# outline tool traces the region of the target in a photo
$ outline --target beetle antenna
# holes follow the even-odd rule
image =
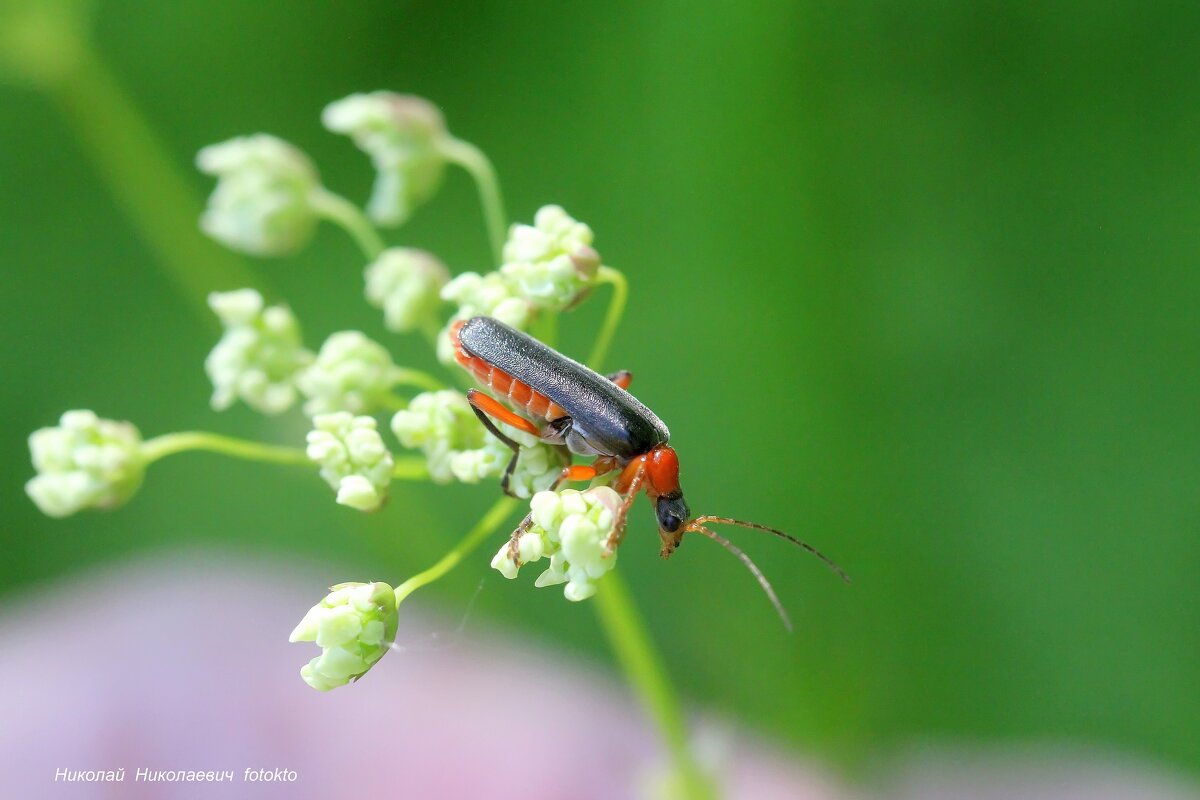
[[[765,575],[749,556],[728,540],[700,524],[695,520],[684,531],[699,533],[715,541],[730,552],[741,561],[754,576],[774,607],[785,627],[790,633],[794,630],[790,619]]]
[[[820,559],[847,584],[851,584],[851,579],[838,564],[811,545],[785,532],[756,523],[717,516],[706,515],[695,518],[693,522],[701,526],[707,522],[712,522],[726,524],[763,531],[785,539]]]

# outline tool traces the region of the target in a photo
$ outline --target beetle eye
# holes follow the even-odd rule
[[[681,495],[677,494],[673,496],[667,495],[659,497],[656,504],[656,514],[660,529],[667,533],[675,533],[680,529],[689,516],[689,510]]]

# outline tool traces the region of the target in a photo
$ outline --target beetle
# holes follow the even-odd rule
[[[815,555],[848,583],[850,579],[837,564],[809,544],[779,530],[752,522],[707,515],[693,517],[680,487],[678,455],[669,443],[670,431],[655,413],[627,392],[633,376],[626,370],[603,376],[532,337],[492,317],[480,316],[455,322],[449,331],[456,361],[482,385],[503,399],[509,407],[483,391],[472,389],[466,393],[471,408],[488,431],[513,451],[501,480],[501,489],[512,497],[509,483],[520,454],[520,445],[496,426],[494,419],[556,447],[563,461],[563,470],[551,489],[569,481],[586,481],[618,471],[612,486],[623,499],[605,546],[610,554],[622,542],[630,507],[641,490],[653,501],[664,559],[679,547],[685,533],[698,533],[716,541],[742,561],[758,581],[790,631],[790,620],[764,574],[744,552],[709,528],[708,524],[726,524],[763,531],[778,536]],[[512,556],[517,561],[517,539],[533,523],[527,516],[511,538]],[[571,464],[571,454],[594,458],[591,464]]]

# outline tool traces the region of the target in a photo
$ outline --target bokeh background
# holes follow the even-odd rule
[[[355,91],[388,88],[433,98],[456,133],[492,156],[514,220],[554,201],[592,226],[605,261],[627,272],[633,293],[609,363],[635,372],[634,392],[670,423],[693,509],[760,520],[798,533],[838,559],[856,579],[846,588],[811,559],[750,531],[737,537],[773,580],[798,629],[787,636],[751,578],[720,549],[696,540],[663,564],[648,507],[639,504],[620,562],[681,691],[689,702],[853,777],[914,743],[1067,743],[1116,753],[1184,775],[1200,775],[1200,493],[1200,314],[1200,6],[1150,3],[627,3],[228,2],[103,0],[92,11],[92,43],[161,140],[197,214],[209,184],[191,168],[199,147],[243,132],[270,131],[305,148],[332,189],[365,200],[372,172],[358,150],[319,126],[323,104]],[[217,333],[183,296],[93,154],[106,143],[81,139],[80,93],[43,91],[10,71],[0,87],[0,328],[4,382],[0,436],[0,601],[147,553],[201,547],[280,564],[305,564],[324,580],[401,578],[435,560],[493,500],[495,487],[396,486],[390,507],[369,519],[334,505],[324,484],[303,472],[191,454],[156,464],[139,496],[119,512],[48,520],[24,497],[28,433],[76,406],[135,422],[146,435],[196,428],[285,442],[303,438],[300,412],[267,422],[242,408],[215,415],[201,364]],[[311,347],[333,331],[357,327],[388,344],[399,363],[435,367],[419,339],[390,336],[361,298],[361,257],[341,232],[327,226],[300,257],[257,262],[235,258],[190,230],[170,236],[214,277],[237,262],[298,312]],[[476,591],[472,625],[519,634],[609,670],[610,656],[589,608],[489,571],[490,548],[411,601],[457,620]],[[442,193],[390,241],[433,249],[458,271],[491,267],[473,185],[452,171]],[[602,301],[563,318],[561,348],[581,355],[598,325]]]

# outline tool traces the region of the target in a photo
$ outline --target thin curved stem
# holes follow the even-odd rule
[[[502,197],[495,171],[490,161],[479,148],[468,142],[449,136],[447,136],[438,142],[438,150],[448,160],[464,168],[472,177],[476,184],[484,215],[493,257],[497,266],[502,262],[507,223]]]
[[[599,622],[607,637],[628,680],[652,718],[666,746],[671,763],[676,786],[685,798],[709,798],[714,796],[713,787],[700,770],[691,753],[683,713],[660,657],[655,648],[633,601],[627,586],[618,570],[614,569],[598,582],[594,603]]]
[[[623,315],[628,295],[628,283],[622,272],[607,266],[601,266],[596,277],[597,284],[610,284],[614,289],[600,332],[586,363],[594,369],[600,370],[614,335]]]
[[[147,466],[167,456],[189,451],[204,451],[257,462],[312,467],[316,466],[302,448],[273,445],[204,431],[189,431],[165,434],[148,440],[142,444],[141,453]],[[393,478],[405,480],[422,480],[429,476],[425,459],[413,456],[396,459],[393,469]]]
[[[355,242],[369,261],[373,261],[385,250],[385,245],[380,235],[361,209],[345,198],[321,186],[310,195],[310,202],[319,215],[325,219],[336,224],[345,230]]]
[[[273,445],[201,431],[188,431],[162,435],[143,442],[141,451],[147,465],[169,455],[195,450],[211,452],[242,459],[270,463],[313,466],[313,462],[309,460],[304,449]]]
[[[502,497],[492,506],[459,543],[429,568],[411,577],[399,585],[395,590],[396,599],[398,604],[414,591],[439,579],[456,566],[499,528],[517,507],[517,502],[514,498]]]

